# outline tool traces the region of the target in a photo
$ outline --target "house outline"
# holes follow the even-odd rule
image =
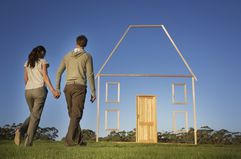
[[[197,80],[197,78],[186,60],[172,38],[167,30],[164,25],[160,24],[161,25],[129,25],[118,42],[112,50],[107,58],[99,70],[95,77],[96,80],[97,78],[97,101],[96,130],[96,141],[97,143],[99,138],[100,118],[100,78],[103,77],[151,77],[170,78],[191,78],[192,82],[192,99],[194,122],[194,142],[195,146],[197,143],[197,135],[196,116],[196,102],[195,87],[195,83]],[[159,28],[163,30],[165,34],[168,38],[180,57],[185,66],[188,70],[190,74],[102,74],[102,72],[106,65],[122,42],[128,33],[130,29],[134,29],[132,28]]]

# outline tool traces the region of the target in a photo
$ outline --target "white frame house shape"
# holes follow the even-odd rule
[[[106,95],[105,102],[108,103],[119,103],[120,101],[120,82],[108,82],[107,80],[106,85]],[[115,100],[116,99],[112,100],[114,99],[109,99],[109,92],[108,94],[109,90],[109,85],[117,85],[117,99]]]
[[[172,86],[172,103],[175,104],[183,104],[181,105],[185,104],[188,104],[187,99],[187,88],[186,83],[174,83],[173,81]],[[177,101],[175,95],[176,97],[175,93],[176,95],[175,91],[175,87],[180,87],[183,86],[184,99],[183,100],[185,101]]]
[[[173,132],[177,133],[181,133],[186,132],[187,134],[188,130],[188,112],[186,111],[182,111],[178,110],[180,111],[173,111],[173,118],[172,116],[173,120],[172,118],[173,122],[173,129],[172,127],[173,131]],[[176,119],[177,114],[181,114],[181,113],[185,115],[185,129],[183,130],[177,130],[177,126]]]
[[[110,131],[119,131],[120,127],[120,110],[118,109],[106,109],[105,112],[105,130]],[[117,119],[116,117],[117,121],[117,127],[115,128],[111,127],[110,129],[108,126],[108,114],[109,112],[113,112],[117,113]]]
[[[108,108],[108,104],[113,103],[111,104],[116,104],[120,103],[120,82],[112,82],[106,81],[106,96],[105,101],[106,105],[105,116],[105,130],[108,131],[119,131],[120,127],[120,110],[118,109],[112,109],[114,108],[110,109]],[[115,128],[109,128],[108,125],[108,112],[116,112],[117,114],[117,127]],[[109,95],[108,97],[109,91],[109,85],[117,85],[117,96],[116,98],[118,99],[109,99]]]
[[[195,85],[195,81],[197,81],[197,79],[194,73],[185,59],[180,51],[176,45],[168,32],[164,26],[164,25],[159,24],[161,25],[129,25],[125,31],[121,38],[113,49],[104,63],[101,67],[97,74],[96,73],[95,79],[97,79],[97,103],[96,130],[96,141],[97,143],[99,138],[100,118],[100,78],[103,77],[150,77],[169,78],[188,78],[192,80],[192,96],[193,114],[194,120],[193,124],[194,128],[194,143],[196,146],[197,142],[197,136],[196,117],[196,104]],[[123,40],[129,31],[129,30],[134,28],[159,28],[163,30],[175,49],[185,65],[188,70],[190,74],[102,74],[102,71]]]

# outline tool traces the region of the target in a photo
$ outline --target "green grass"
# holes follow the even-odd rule
[[[110,142],[90,143],[85,147],[64,147],[63,142],[36,141],[34,143],[33,147],[26,148],[22,145],[18,146],[14,145],[12,141],[0,141],[0,159],[93,159],[134,159],[241,159],[241,145],[197,145],[199,146],[191,145],[163,144],[147,144],[125,143],[112,143]]]

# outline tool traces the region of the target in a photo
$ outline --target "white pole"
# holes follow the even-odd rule
[[[160,25],[129,25],[130,28],[161,28],[162,27],[161,23]]]
[[[100,77],[98,73],[97,76],[97,94],[98,92],[97,97],[97,109],[96,124],[96,142],[98,142],[99,137],[99,133],[100,119]]]
[[[128,25],[128,28],[126,30],[117,44],[111,52],[110,54],[100,69],[97,74],[98,75],[101,73],[105,66],[108,62],[116,50],[119,46],[122,41],[128,32],[130,28]],[[97,77],[96,75],[95,79]]]
[[[171,77],[176,78],[178,77],[183,78],[190,78],[194,76],[191,74],[99,74],[99,76],[112,77],[160,77],[173,78]]]
[[[192,81],[192,88],[193,102],[193,107],[194,121],[194,144],[197,145],[197,132],[196,117],[196,102],[195,87],[195,80],[193,76]]]
[[[173,45],[176,50],[181,58],[185,65],[189,71],[193,76],[195,79],[196,81],[197,79],[195,75],[191,69],[187,62],[178,48],[173,40],[168,32],[164,26],[163,24],[162,27],[164,31]]]

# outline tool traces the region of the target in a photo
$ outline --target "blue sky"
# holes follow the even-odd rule
[[[196,85],[197,103],[197,126],[208,125],[215,129],[225,128],[232,131],[241,131],[240,121],[241,107],[241,70],[240,56],[241,48],[240,44],[241,38],[241,2],[237,0],[201,0],[185,0],[181,1],[170,0],[166,1],[158,0],[127,0],[117,1],[105,0],[101,1],[93,0],[88,1],[74,0],[65,1],[29,0],[1,0],[0,5],[0,31],[1,67],[0,116],[0,125],[23,122],[29,113],[25,100],[24,93],[23,65],[32,48],[40,44],[45,46],[47,50],[46,59],[50,62],[49,74],[53,84],[55,81],[55,73],[62,58],[69,50],[73,49],[76,36],[84,33],[89,39],[89,43],[86,49],[93,55],[95,72],[97,72],[126,29],[129,24],[164,24],[198,78]],[[132,29],[129,33],[103,72],[110,73],[168,73],[183,73],[187,71],[161,30]],[[103,78],[101,88],[103,94],[106,81],[121,81],[121,103],[117,106],[121,111],[121,129],[131,129],[135,127],[135,94],[156,94],[160,113],[160,121],[158,126],[159,130],[169,129],[171,121],[168,114],[177,109],[189,110],[192,105],[182,106],[177,108],[170,104],[169,98],[172,80],[143,78],[138,79],[134,78],[107,79]],[[53,99],[50,92],[42,116],[40,126],[54,126],[58,128],[60,137],[65,135],[68,124],[68,118],[65,100],[63,94],[59,100]],[[85,108],[84,117],[81,123],[83,128],[89,128],[95,130],[96,118],[96,104],[90,104],[88,93]],[[101,128],[105,127],[103,123],[105,105],[104,94],[101,99]],[[192,116],[190,112],[190,126],[192,126]],[[104,136],[104,129],[100,131]],[[191,82],[187,80],[183,82]]]

